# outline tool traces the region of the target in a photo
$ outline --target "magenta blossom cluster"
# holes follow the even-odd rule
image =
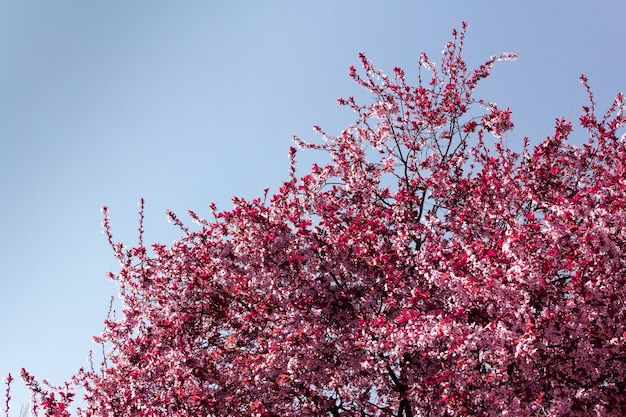
[[[143,244],[141,223],[139,244],[129,249],[114,241],[105,208],[105,229],[122,269],[111,277],[118,282],[124,309],[120,317],[108,317],[105,330],[95,340],[108,348],[103,364],[78,372],[71,383],[85,390],[83,416],[204,417],[208,416],[397,417],[448,416],[625,416],[626,408],[626,143],[618,133],[626,121],[622,94],[602,117],[596,115],[594,99],[585,76],[580,77],[591,99],[579,120],[589,139],[579,148],[568,142],[574,128],[569,120],[557,119],[553,134],[533,148],[527,140],[515,153],[504,140],[513,127],[511,110],[472,96],[477,83],[488,76],[495,61],[516,59],[513,53],[493,57],[472,71],[462,58],[465,24],[446,46],[437,64],[422,53],[413,84],[400,67],[388,76],[360,54],[362,69],[350,68],[350,76],[374,98],[365,105],[350,97],[338,100],[356,113],[356,121],[335,137],[316,127],[324,140],[311,144],[295,136],[298,147],[323,151],[331,161],[302,175],[296,169],[296,148],[290,149],[291,174],[275,194],[249,200],[234,198],[234,209],[220,212],[213,204],[210,220],[190,211],[196,227],[187,227],[172,212],[169,217],[184,233],[172,246]],[[68,416],[69,387],[44,389],[27,374],[23,374],[45,416]]]

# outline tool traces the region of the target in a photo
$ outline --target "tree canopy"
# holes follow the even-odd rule
[[[303,175],[296,168],[297,147],[290,148],[291,172],[278,191],[250,200],[234,197],[234,209],[220,212],[213,204],[208,218],[190,211],[195,226],[187,226],[172,212],[168,216],[184,233],[173,245],[144,246],[141,221],[137,246],[127,248],[114,240],[106,207],[104,227],[122,269],[111,276],[118,284],[124,308],[119,317],[111,315],[96,341],[107,348],[103,362],[81,371],[63,387],[47,387],[24,371],[22,375],[36,397],[35,406],[51,416],[68,416],[74,387],[84,388],[84,416],[401,416],[577,416],[626,414],[626,210],[626,144],[619,132],[626,121],[623,94],[619,94],[606,113],[599,115],[586,76],[580,79],[590,98],[578,121],[588,137],[582,147],[571,144],[573,122],[559,117],[551,135],[533,147],[527,139],[517,152],[507,145],[506,136],[513,127],[511,110],[473,96],[478,82],[487,77],[497,61],[516,59],[516,54],[494,55],[476,69],[468,69],[462,55],[466,23],[446,45],[439,63],[422,54],[415,77],[396,67],[388,76],[360,53],[361,70],[351,67],[350,76],[374,98],[364,105],[351,97],[337,100],[356,113],[356,121],[335,137],[316,126],[323,140],[312,144],[294,136],[298,148],[325,152],[330,162],[313,166]]]

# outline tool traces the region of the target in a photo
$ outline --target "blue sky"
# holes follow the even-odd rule
[[[101,229],[101,206],[109,205],[115,237],[131,245],[136,242],[138,200],[146,198],[146,242],[172,243],[181,234],[166,221],[165,212],[170,207],[183,219],[188,208],[206,214],[211,201],[228,210],[231,196],[258,197],[267,186],[275,191],[288,172],[287,155],[293,133],[310,140],[317,139],[311,128],[315,123],[334,134],[350,123],[354,114],[336,104],[337,97],[364,94],[347,76],[349,65],[358,64],[358,52],[364,51],[376,65],[390,72],[395,65],[404,67],[409,77],[414,76],[420,50],[437,59],[452,30],[464,19],[470,23],[465,49],[468,62],[473,66],[499,52],[519,52],[519,61],[499,64],[478,91],[484,99],[512,108],[516,130],[508,136],[509,143],[528,135],[535,144],[550,134],[555,116],[576,119],[587,97],[577,78],[583,72],[588,75],[600,109],[605,109],[618,91],[625,91],[626,48],[623,29],[626,25],[626,3],[621,0],[582,1],[568,0],[509,2],[452,0],[432,1],[184,1],[0,1],[0,294],[0,375],[18,374],[21,366],[58,384],[86,363],[86,353],[95,347],[90,337],[100,331],[115,285],[104,276],[118,267]],[[302,171],[319,155],[299,153]],[[14,407],[25,401],[24,393],[16,387]]]

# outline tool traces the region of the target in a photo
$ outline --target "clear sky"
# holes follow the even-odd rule
[[[185,220],[188,208],[206,214],[211,201],[228,210],[231,196],[259,197],[267,186],[275,191],[288,174],[287,154],[293,134],[315,141],[312,125],[318,124],[330,133],[337,133],[354,119],[352,112],[335,104],[338,97],[363,94],[347,75],[350,64],[358,65],[358,53],[363,50],[376,65],[390,72],[395,65],[404,67],[409,77],[414,76],[420,50],[437,60],[453,28],[465,20],[470,23],[465,52],[471,66],[501,52],[519,52],[518,62],[498,64],[479,90],[484,99],[512,108],[516,129],[508,138],[510,143],[528,135],[535,144],[551,133],[555,116],[576,119],[587,97],[577,77],[586,72],[596,93],[599,109],[606,109],[617,92],[626,90],[625,2],[621,0],[532,0],[520,1],[454,0],[374,1],[367,0],[275,1],[158,1],[0,0],[0,377],[11,371],[16,377],[21,366],[58,384],[86,363],[92,335],[99,332],[116,287],[104,275],[118,267],[101,229],[101,205],[109,205],[116,239],[132,244],[136,242],[138,200],[146,198],[146,242],[172,243],[181,234],[166,221],[165,212],[170,207]],[[319,156],[300,153],[301,171]],[[16,386],[14,407],[27,400]]]

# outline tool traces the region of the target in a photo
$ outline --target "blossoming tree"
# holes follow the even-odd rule
[[[580,148],[568,143],[573,123],[557,118],[554,133],[533,148],[527,141],[518,153],[506,146],[505,136],[513,127],[510,110],[473,97],[474,89],[497,61],[516,59],[514,53],[492,57],[475,70],[468,69],[461,55],[466,23],[447,45],[438,64],[422,54],[414,86],[400,67],[387,76],[361,54],[362,72],[352,66],[350,76],[373,95],[373,103],[360,105],[353,97],[338,100],[357,114],[355,123],[335,137],[316,127],[324,140],[316,144],[293,138],[300,148],[320,150],[329,156],[330,163],[314,166],[303,176],[296,171],[296,148],[290,150],[291,172],[276,194],[249,201],[235,197],[232,211],[220,211],[213,205],[210,220],[189,212],[198,226],[190,229],[171,212],[170,219],[183,230],[182,238],[169,247],[160,244],[144,247],[141,222],[138,246],[127,248],[113,240],[106,208],[104,226],[122,269],[111,277],[118,282],[124,309],[120,317],[110,317],[96,341],[110,348],[102,364],[80,372],[64,387],[49,388],[24,371],[23,376],[36,397],[35,406],[53,416],[67,416],[73,385],[85,388],[83,416],[503,416],[626,416],[626,142],[618,133],[626,121],[623,96],[619,94],[606,114],[597,117],[594,99],[585,76],[580,78],[591,99],[579,120],[589,138]]]

